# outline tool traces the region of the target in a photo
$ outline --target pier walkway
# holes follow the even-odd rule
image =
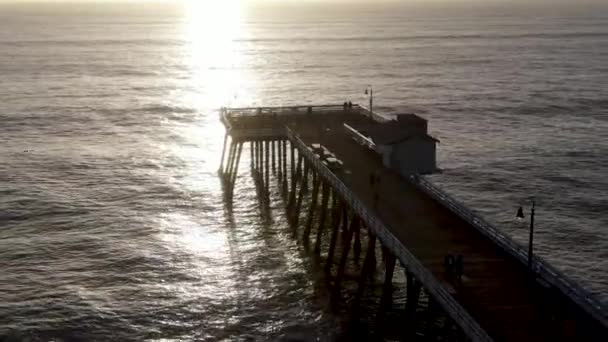
[[[310,169],[323,168],[302,145],[322,144],[343,162],[343,166],[325,179],[367,227],[372,235],[377,235],[382,246],[408,269],[462,330],[463,334],[470,340],[523,341],[602,341],[607,337],[606,310],[583,290],[560,273],[556,277],[554,270],[537,257],[533,273],[529,270],[521,254],[519,246],[511,247],[512,241],[496,231],[482,231],[477,223],[441,201],[441,192],[416,176],[406,178],[383,166],[378,154],[355,140],[345,125],[356,127],[370,122],[389,119],[357,105],[351,109],[344,109],[340,106],[247,109],[223,109],[222,122],[227,126],[227,133],[235,144],[260,141],[279,141],[279,152],[283,141],[289,142],[292,148],[290,163],[295,186],[302,183],[301,159]],[[449,253],[462,255],[464,259],[464,276],[459,283],[445,273],[444,257]],[[369,178],[373,174],[379,175],[380,182],[372,185]],[[385,274],[392,276],[392,266]],[[236,171],[228,178],[234,181]],[[283,159],[288,154],[283,146]],[[294,160],[294,150],[298,151],[298,157]],[[326,169],[319,173],[319,178],[326,173]],[[271,156],[274,163],[274,143]],[[355,206],[362,206],[366,207],[360,211]]]

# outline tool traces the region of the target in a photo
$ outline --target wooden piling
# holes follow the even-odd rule
[[[273,140],[269,143],[271,143],[271,154],[272,160],[271,158],[272,169],[272,173],[275,174],[276,172],[276,167],[275,150],[275,140]]]
[[[359,264],[361,250],[360,231],[360,225],[355,226],[354,235],[354,244],[353,248],[354,256],[355,263]]]
[[[311,230],[316,209],[320,184],[320,178],[316,172],[313,172],[313,189],[308,213],[307,220],[303,235],[303,240],[307,245],[309,241],[309,237]]]
[[[304,161],[305,166],[304,167],[304,174],[302,182],[294,210],[292,216],[294,227],[298,228],[297,227],[299,223],[300,213],[302,203],[304,195],[307,190],[307,186],[310,169],[308,162]]]
[[[228,176],[231,172],[233,170],[231,170],[235,156],[236,145],[234,141],[231,141],[229,151],[228,159],[225,172],[224,171],[222,175],[225,182],[226,181]]]
[[[420,282],[416,279],[412,273],[406,270],[406,279],[407,283],[406,294],[406,312],[411,315],[415,314],[417,309],[420,295],[421,287]]]
[[[253,170],[254,160],[254,146],[253,148],[254,142],[252,141],[249,142],[250,156],[250,166]]]
[[[325,227],[325,220],[327,212],[327,208],[329,197],[329,189],[330,185],[324,182],[323,185],[322,196],[322,200],[320,210],[320,214],[315,245],[314,253],[318,255],[320,252],[321,242],[323,231]]]
[[[238,172],[243,145],[243,142],[239,142],[238,145],[238,150],[235,165],[234,165],[231,177],[230,186],[230,194],[234,193],[233,192]]]
[[[426,336],[431,340],[435,340],[437,335],[437,327],[435,326],[436,322],[439,312],[440,308],[438,303],[433,298],[429,296],[427,308],[426,313],[426,332],[425,336]]]
[[[228,136],[227,132],[224,136],[224,138],[222,150],[221,159],[219,168],[219,172],[222,173],[223,173],[224,169],[224,160],[226,147],[227,143]]]
[[[264,143],[265,161],[265,166],[264,172],[265,176],[265,180],[264,184],[265,184],[266,191],[269,191],[269,183],[270,177],[269,172],[270,168],[269,164],[270,162],[269,153],[270,155],[269,148],[269,142],[267,139]]]
[[[283,186],[284,192],[286,188],[287,176],[287,141],[283,139],[282,144],[282,163],[283,163],[282,167],[283,171],[282,170],[283,180]]]
[[[256,163],[256,167],[255,165],[256,173],[256,177],[259,177],[259,172],[261,163],[260,146],[260,141],[255,141],[255,145]]]
[[[279,177],[279,181],[282,176],[282,142],[281,140],[277,140],[277,168]]]
[[[333,262],[333,258],[340,224],[340,220],[342,212],[342,201],[337,200],[337,195],[336,197],[335,192],[332,196],[332,213],[331,226],[330,226],[332,233],[331,232],[330,244],[326,261],[325,269],[328,273],[331,269],[331,266]]]
[[[263,147],[263,143],[262,141],[258,141],[258,148],[259,162],[257,170],[258,174],[258,180],[263,187],[263,168],[264,162]]]
[[[292,174],[292,176],[291,189],[289,193],[288,208],[288,212],[290,217],[292,216],[295,203],[297,186],[298,181],[302,173],[302,169],[303,157],[298,155],[298,159],[297,166],[295,174]]]
[[[350,240],[354,231],[359,228],[361,222],[359,217],[355,213],[350,220],[350,226],[348,230],[348,235],[347,243],[344,244],[340,261],[338,268],[334,289],[337,293],[340,288],[340,284],[344,275],[346,263],[348,258],[349,253],[351,244],[350,245]],[[345,221],[348,221],[347,213],[345,213]]]
[[[373,275],[373,270],[372,263],[375,262],[375,255],[376,237],[368,228],[368,244],[363,266],[359,279],[359,285],[358,290],[356,296],[356,302],[359,302],[364,292],[366,285],[367,279]]]
[[[396,259],[394,255],[390,251],[386,250],[385,261],[385,278],[383,286],[381,302],[382,307],[388,306],[392,301],[392,281]]]
[[[295,178],[295,147],[293,143],[290,143],[290,164],[291,171],[290,173],[291,187],[293,190]]]

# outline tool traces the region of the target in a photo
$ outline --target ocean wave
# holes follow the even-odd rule
[[[181,113],[186,114],[191,113],[195,113],[196,111],[195,109],[186,107],[179,106],[165,105],[152,105],[146,107],[140,108],[138,111],[142,112],[163,114],[170,113]]]
[[[239,39],[235,39],[236,42],[280,42],[289,41],[293,43],[302,42],[307,42],[316,43],[326,41],[334,42],[347,41],[395,41],[418,40],[482,39],[486,39],[490,40],[497,39],[515,39],[528,38],[551,39],[576,38],[584,38],[597,37],[599,38],[608,37],[608,32],[547,32],[545,33],[496,33],[474,34],[462,33],[464,34],[450,34],[444,35],[440,34],[432,35],[411,35],[377,36],[373,35],[351,36],[341,36],[289,37],[255,38]]]
[[[289,36],[277,37],[239,38],[233,39],[234,42],[252,43],[279,42],[289,41],[293,43],[306,42],[316,43],[326,41],[332,42],[349,41],[393,41],[416,40],[474,39],[517,39],[526,38],[549,39],[580,38],[603,38],[608,37],[608,32],[543,32],[541,33],[491,33],[475,34],[467,33],[404,35],[371,35],[349,36],[330,36],[296,37]],[[58,46],[97,47],[109,46],[113,47],[130,46],[136,46],[149,47],[154,46],[171,47],[190,44],[190,40],[182,39],[102,39],[94,40],[84,39],[58,40],[6,40],[0,41],[0,46],[17,47],[45,46],[49,45]]]
[[[70,46],[81,47],[126,46],[144,46],[142,47],[159,46],[166,47],[173,46],[177,46],[189,43],[187,40],[179,39],[87,39],[90,37],[85,37],[81,39],[51,39],[47,40],[43,39],[31,40],[4,40],[0,41],[0,47],[3,45],[11,47],[20,47],[43,46],[51,45],[52,46]]]

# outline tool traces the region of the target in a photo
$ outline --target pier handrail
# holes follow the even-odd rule
[[[357,106],[360,110],[360,114],[365,115],[370,117],[374,120],[378,122],[386,122],[394,120],[395,119],[384,114],[382,114],[372,111],[367,107],[363,105],[357,105]]]
[[[528,261],[528,255],[526,250],[512,239],[500,231],[492,225],[474,213],[461,203],[453,198],[443,190],[422,176],[418,175],[413,175],[408,178],[411,183],[447,208],[474,227],[521,262],[526,265]],[[600,302],[595,296],[548,263],[541,257],[533,255],[532,266],[533,271],[543,279],[558,289],[597,320],[605,327],[608,327],[608,308]]]
[[[375,151],[376,147],[376,146],[374,142],[370,139],[369,138],[364,136],[358,131],[349,125],[345,123],[344,122],[343,126],[346,132],[358,143],[363,146],[365,146]]]
[[[303,105],[292,106],[259,107],[224,108],[222,108],[222,112],[229,114],[237,114],[242,116],[277,115],[288,115],[301,114],[303,115],[308,114],[308,109],[311,109],[312,113],[344,111],[345,110],[343,105],[329,104],[324,104],[320,105],[301,106]],[[352,112],[359,112],[359,105],[353,105]]]
[[[249,115],[253,116],[260,115],[282,115],[307,114],[309,109],[314,113],[331,112],[340,112],[345,111],[343,104],[323,104],[319,105],[313,105],[305,106],[299,105],[289,106],[289,105],[265,107],[241,107],[229,108],[225,107],[221,109],[221,113],[232,114],[236,114],[244,116]],[[359,104],[353,104],[351,108],[345,109],[348,111],[369,117],[378,122],[386,122],[394,120],[394,118],[386,115],[371,111],[370,109],[363,105]]]
[[[445,288],[388,229],[352,192],[342,181],[309,150],[304,142],[289,128],[285,127],[287,137],[309,161],[316,169],[333,187],[382,242],[400,261],[411,272],[419,279],[429,293],[433,296],[446,312],[470,339],[474,341],[493,341],[487,333],[449,293]]]

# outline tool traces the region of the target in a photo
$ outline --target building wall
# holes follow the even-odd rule
[[[393,146],[389,145],[376,145],[376,150],[382,157],[383,165],[388,168],[392,167],[391,166],[391,159],[393,148]]]
[[[398,144],[393,145],[391,156],[390,166],[398,171],[405,176],[415,173],[424,174],[432,173],[436,171],[436,143],[433,141],[424,139],[411,139]]]

